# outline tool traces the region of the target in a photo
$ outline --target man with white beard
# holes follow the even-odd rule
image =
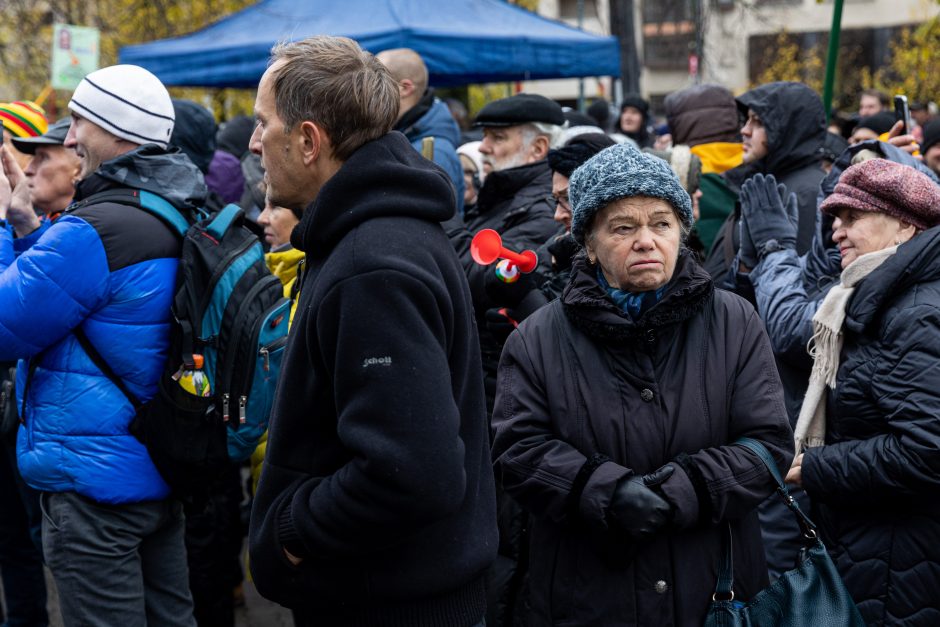
[[[494,229],[502,236],[504,246],[512,250],[536,249],[559,230],[553,219],[555,203],[552,197],[552,173],[546,158],[549,150],[560,137],[565,120],[561,107],[552,100],[536,94],[520,94],[489,103],[478,113],[474,126],[483,128],[483,139],[479,147],[486,176],[475,206],[466,208],[464,215],[456,215],[443,225],[457,252],[468,278],[473,299],[480,336],[488,410],[492,411],[495,389],[496,372],[502,344],[488,332],[485,317],[486,311],[498,305],[485,292],[486,275],[494,273],[494,267],[475,264],[470,253],[470,244],[474,235],[484,228]]]

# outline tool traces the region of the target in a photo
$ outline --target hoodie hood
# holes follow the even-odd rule
[[[149,191],[163,198],[182,211],[204,207],[209,193],[202,173],[185,154],[176,148],[165,150],[155,144],[145,144],[137,148],[101,164],[95,172],[78,184],[76,199],[84,198],[106,187],[116,186]]]
[[[687,88],[671,94],[666,97],[663,104],[666,114],[668,125],[675,144],[685,144],[692,147],[713,142],[740,143],[739,131],[741,127],[737,106],[732,92],[724,87],[716,84],[706,84]]]
[[[437,222],[453,217],[455,202],[453,187],[447,174],[438,166],[422,157],[400,132],[392,132],[367,143],[355,151],[339,170],[322,188],[317,197],[306,209],[302,220],[294,229],[291,236],[291,245],[313,257],[325,257],[348,232],[369,219],[394,216],[411,217]]]
[[[753,110],[760,118],[767,132],[768,155],[755,163],[760,171],[778,176],[819,161],[823,157],[826,130],[825,111],[820,97],[805,84],[793,82],[773,82],[758,87],[744,94],[736,99],[739,111],[746,117],[749,109]]]

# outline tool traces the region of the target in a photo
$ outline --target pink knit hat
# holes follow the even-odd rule
[[[912,167],[883,159],[871,159],[850,167],[842,174],[834,191],[820,206],[821,211],[833,215],[845,208],[888,214],[923,231],[940,223],[940,187],[927,176]]]

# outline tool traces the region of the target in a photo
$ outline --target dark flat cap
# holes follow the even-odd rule
[[[25,154],[35,154],[37,146],[59,146],[63,145],[71,124],[71,119],[66,117],[49,126],[45,134],[33,137],[12,137],[12,141],[17,150]]]
[[[536,122],[561,126],[566,122],[561,106],[555,102],[543,96],[535,94],[517,94],[517,95],[492,102],[486,105],[478,114],[474,123],[474,127],[507,127]]]

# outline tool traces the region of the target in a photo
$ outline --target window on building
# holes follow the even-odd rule
[[[563,20],[577,20],[578,16],[578,0],[560,0],[559,5],[559,18]],[[583,0],[583,15],[585,19],[597,19],[598,15],[597,6],[597,0]]]

